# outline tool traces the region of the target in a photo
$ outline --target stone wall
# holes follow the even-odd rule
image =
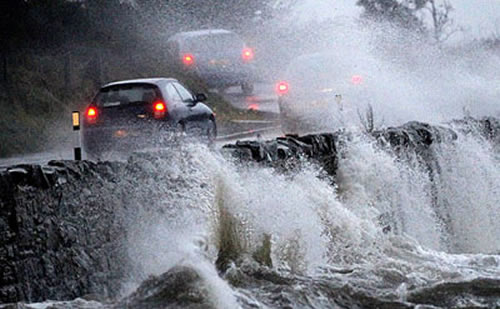
[[[338,162],[337,157],[341,151],[344,144],[349,143],[352,137],[351,133],[340,131],[333,133],[317,134],[301,136],[288,135],[268,141],[246,141],[225,145],[223,149],[227,155],[243,162],[257,162],[261,164],[286,169],[294,166],[295,159],[304,158],[317,163],[331,176],[335,176]],[[479,135],[496,145],[500,144],[500,121],[495,118],[489,118],[479,119],[468,118],[451,122],[449,126],[435,126],[419,122],[410,122],[398,127],[391,127],[367,133],[367,137],[372,138],[382,147],[389,149],[399,155],[403,155],[413,152],[420,156],[424,161],[432,160],[432,150],[430,146],[435,143],[456,141],[458,133]]]
[[[117,203],[119,189],[114,178],[113,168],[120,167],[115,163],[96,164],[89,162],[52,162],[47,166],[26,165],[10,168],[0,173],[0,303],[12,302],[20,300],[35,301],[46,299],[69,299],[91,293],[107,296],[111,296],[119,290],[119,284],[123,278],[122,264],[126,258],[121,246],[126,235],[123,226],[121,203]]]

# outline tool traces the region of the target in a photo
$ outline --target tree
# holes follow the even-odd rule
[[[456,27],[454,23],[453,19],[450,18],[450,14],[454,9],[450,2],[446,0],[442,0],[441,4],[439,4],[434,0],[427,0],[427,4],[428,4],[425,8],[430,12],[432,19],[432,24],[433,28],[432,34],[435,41],[439,43],[443,42],[449,39],[455,33],[463,29],[460,27]]]
[[[442,43],[452,36],[456,32],[462,29],[454,25],[454,20],[449,16],[454,9],[449,0],[358,0],[357,5],[361,6],[365,9],[363,15],[368,18],[377,21],[386,21],[403,27],[407,29],[416,30],[430,34],[433,39],[438,43]],[[431,20],[430,27],[426,20],[425,14],[420,14],[426,11],[430,14]]]
[[[155,20],[163,20],[168,21],[168,25],[175,31],[184,30],[192,30],[197,28],[222,27],[237,30],[243,29],[255,19],[257,11],[260,18],[267,18],[271,13],[272,8],[270,0],[254,0],[250,1],[246,0],[199,0],[195,1],[191,0],[135,0],[138,10],[144,13],[148,16],[155,16]]]
[[[424,6],[426,0],[406,0],[402,1],[392,0],[358,0],[357,5],[364,8],[363,17],[379,22],[387,22],[395,24],[406,29],[419,30],[425,29],[424,23],[417,17],[416,12]]]

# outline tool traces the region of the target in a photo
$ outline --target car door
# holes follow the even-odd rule
[[[175,82],[173,84],[178,92],[183,102],[188,110],[186,121],[186,130],[191,133],[199,135],[204,133],[207,124],[208,118],[201,104],[197,104],[195,99],[191,92],[179,83]]]
[[[178,91],[174,86],[172,82],[170,82],[165,85],[165,92],[168,98],[167,99],[168,104],[167,108],[169,109],[168,114],[169,112],[171,118],[175,123],[175,125],[180,124],[184,128],[190,114],[189,108],[183,101]]]

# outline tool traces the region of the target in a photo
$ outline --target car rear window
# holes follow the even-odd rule
[[[120,106],[134,104],[153,103],[153,101],[162,97],[157,86],[150,84],[124,84],[122,85],[115,85],[101,89],[96,97],[95,102],[98,106],[107,107]]]
[[[204,53],[217,53],[223,51],[232,51],[236,50],[239,52],[244,48],[244,42],[235,34],[228,33],[224,34],[216,34],[200,36],[189,38],[184,42],[183,47],[186,51]]]

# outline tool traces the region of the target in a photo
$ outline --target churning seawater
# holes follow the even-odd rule
[[[161,211],[138,207],[136,217],[131,219],[129,251],[134,275],[123,295],[131,293],[150,275],[158,275],[180,267],[195,272],[199,278],[195,281],[205,298],[202,306],[196,301],[172,302],[172,296],[164,295],[165,307],[205,308],[373,308],[500,307],[500,159],[498,147],[473,132],[459,133],[457,140],[432,145],[431,155],[425,160],[411,153],[401,156],[382,146],[367,134],[355,134],[339,148],[337,175],[333,178],[326,175],[319,166],[304,161],[299,169],[282,173],[270,167],[237,162],[200,144],[188,144],[172,151],[135,155],[135,162],[151,172],[165,175],[160,198]],[[101,303],[76,300],[71,302],[35,304],[33,308],[95,308],[122,307],[125,303]],[[176,288],[168,277],[164,283],[167,290]],[[147,293],[153,295],[161,289],[153,285]],[[146,190],[149,183],[137,183]],[[128,300],[132,305],[137,294]]]

